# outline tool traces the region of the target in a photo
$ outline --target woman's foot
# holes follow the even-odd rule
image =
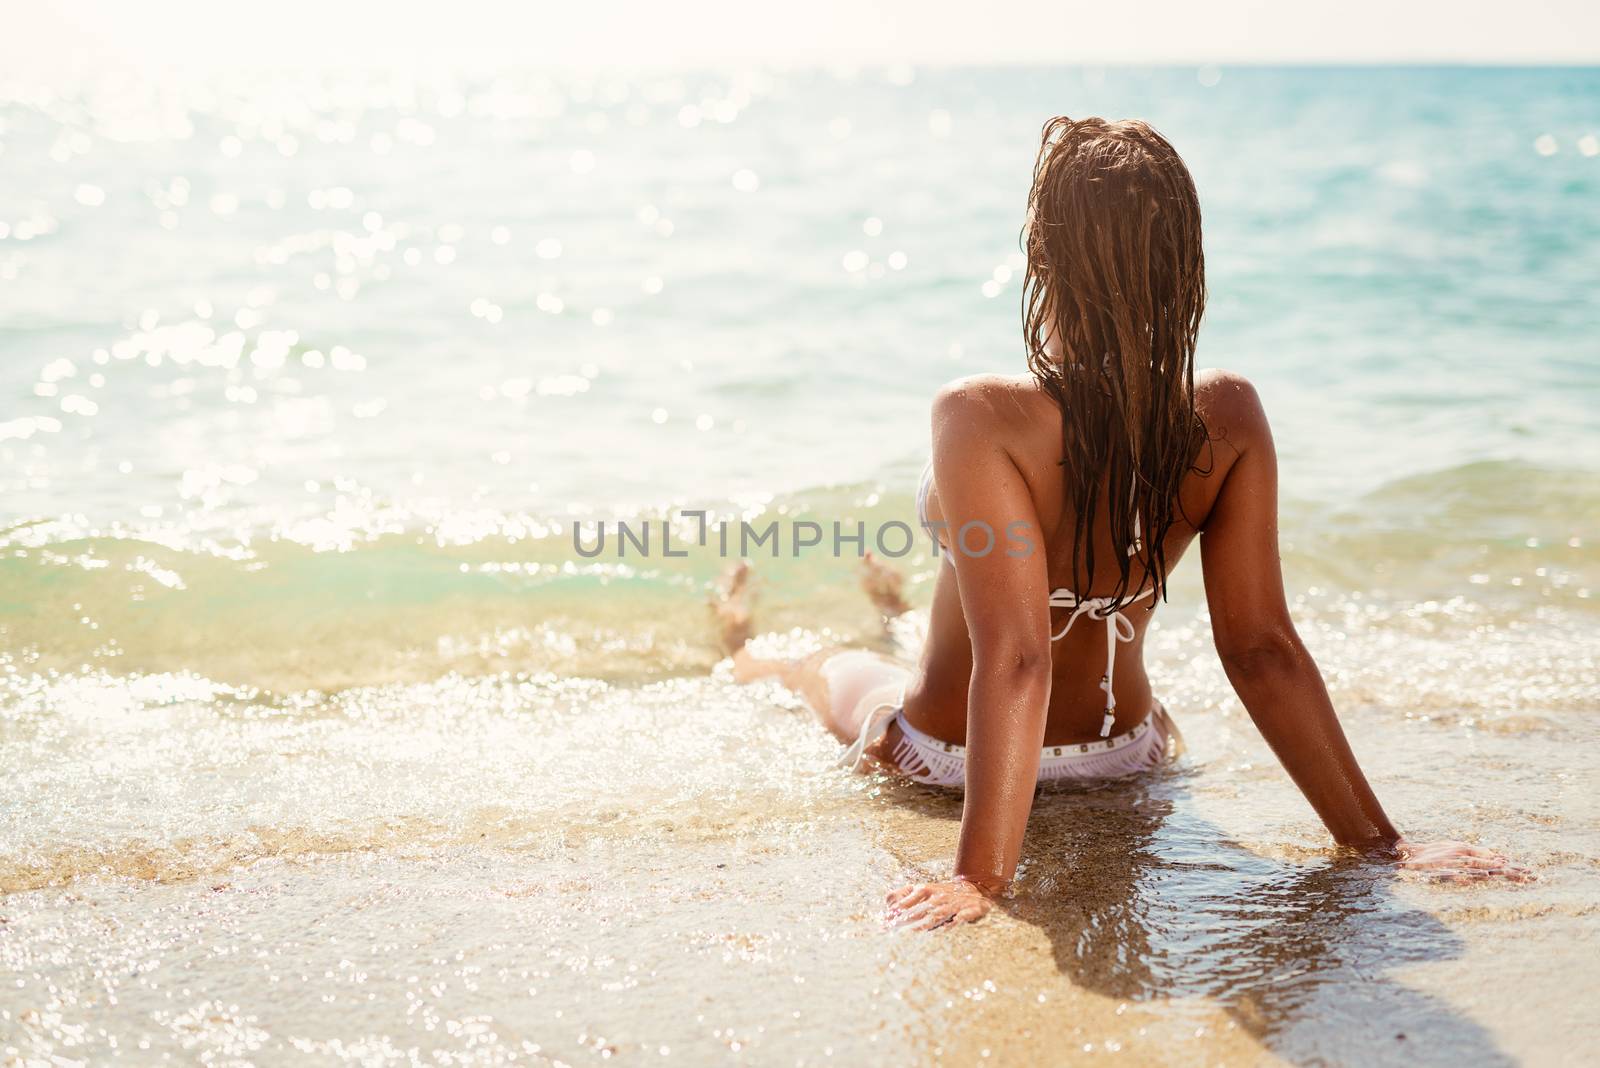
[[[864,556],[860,569],[859,579],[861,587],[874,604],[887,619],[892,619],[910,610],[910,606],[903,597],[904,576],[868,552]]]
[[[720,643],[724,652],[731,656],[741,653],[745,644],[752,635],[753,625],[748,586],[751,570],[748,561],[738,561],[725,571],[709,604],[718,624]]]

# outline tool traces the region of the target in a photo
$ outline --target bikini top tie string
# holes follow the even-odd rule
[[[1059,631],[1052,636],[1052,641],[1057,641],[1064,637],[1078,620],[1085,617],[1103,621],[1106,625],[1106,668],[1099,685],[1106,695],[1105,711],[1100,733],[1100,737],[1109,737],[1114,723],[1116,703],[1112,687],[1117,643],[1134,641],[1135,629],[1131,620],[1121,611],[1116,609],[1113,598],[1080,598],[1071,590],[1061,588],[1050,593],[1049,604],[1051,608],[1073,609]],[[1141,600],[1155,591],[1148,589],[1136,595],[1133,600]]]

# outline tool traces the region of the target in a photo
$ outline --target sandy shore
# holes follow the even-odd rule
[[[834,771],[832,743],[778,690],[690,678],[635,688],[574,680],[445,680],[273,703],[208,692],[196,679],[14,681],[4,722],[16,799],[0,827],[0,1048],[11,1061],[286,1063],[442,1063],[1057,1064],[1108,1056],[1136,1064],[1578,1063],[1597,1037],[1582,990],[1593,990],[1596,800],[1581,787],[1582,758],[1596,741],[1593,716],[1573,713],[1491,731],[1351,710],[1346,718],[1390,805],[1412,825],[1511,843],[1543,876],[1533,886],[1442,887],[1330,856],[1319,828],[1237,710],[1216,697],[1219,679],[1165,671],[1166,690],[1182,700],[1190,753],[1179,767],[1141,783],[1045,794],[1035,809],[1016,898],[981,926],[926,935],[884,930],[878,904],[887,888],[944,870],[959,826],[957,798]],[[1451,786],[1492,774],[1501,800]]]

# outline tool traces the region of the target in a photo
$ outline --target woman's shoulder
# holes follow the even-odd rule
[[[1011,448],[1024,447],[1036,436],[1029,431],[1047,425],[1054,428],[1059,417],[1055,401],[1032,376],[985,373],[956,378],[940,387],[932,401],[932,419],[935,437],[948,434],[952,440],[984,437],[1006,441]],[[1195,371],[1195,408],[1213,440],[1227,442],[1240,452],[1251,444],[1270,439],[1270,430],[1262,400],[1252,381],[1239,372],[1222,368],[1208,368]],[[1058,440],[1053,429],[1047,442],[1050,448],[1058,448]]]
[[[1259,393],[1249,379],[1239,372],[1220,368],[1207,368],[1196,370],[1194,392],[1196,410],[1214,437],[1232,430],[1237,434],[1249,435],[1267,427],[1265,411]]]
[[[994,373],[981,373],[954,379],[940,387],[933,397],[932,411],[936,421],[951,418],[986,420],[992,417],[1005,417],[1008,423],[1016,417],[1019,408],[1026,409],[1038,406],[1042,402],[1053,405],[1032,375],[1009,375]]]

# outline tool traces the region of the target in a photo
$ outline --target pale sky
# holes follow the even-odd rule
[[[520,3],[453,0],[0,0],[0,66],[58,64],[93,54],[164,67],[307,64],[414,64],[431,60],[571,66],[671,66],[703,63],[1054,62],[1214,63],[1247,62],[1600,62],[1600,3],[1595,0],[1520,0],[1513,4],[1480,0],[1349,0],[1319,5],[1296,0],[871,0],[526,0]]]

